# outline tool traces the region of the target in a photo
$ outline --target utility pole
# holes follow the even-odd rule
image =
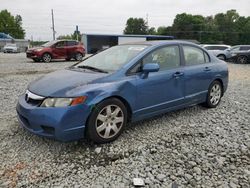
[[[148,12],[146,15],[146,23],[148,27]]]
[[[54,24],[54,18],[53,9],[51,10],[52,16],[52,24],[53,36],[53,40],[55,40],[55,32],[56,34]]]

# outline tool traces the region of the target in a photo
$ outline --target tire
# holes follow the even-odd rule
[[[78,53],[75,54],[75,58],[73,58],[77,61],[81,61],[83,58],[83,54],[78,52]]]
[[[225,61],[226,59],[225,55],[221,54],[216,57],[219,59]]]
[[[48,63],[51,61],[52,57],[49,53],[44,53],[42,57],[43,62]]]
[[[87,128],[86,133],[87,133],[86,137],[95,143],[100,144],[102,144],[107,143],[115,140],[122,133],[127,122],[127,110],[124,104],[119,100],[115,98],[112,98],[105,100],[96,105],[90,116],[87,124]],[[116,118],[117,120],[114,119]]]
[[[216,80],[214,81],[213,81],[209,87],[207,95],[207,100],[206,98],[205,106],[209,108],[213,108],[217,107],[221,100],[221,98],[223,94],[222,86],[220,82]]]
[[[33,61],[35,62],[39,62],[40,60],[36,58],[34,58]]]
[[[237,63],[240,64],[247,64],[248,60],[249,59],[245,56],[239,56],[237,59]]]
[[[65,58],[66,61],[70,61],[72,59],[70,58]]]

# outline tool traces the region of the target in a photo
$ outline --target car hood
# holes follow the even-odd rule
[[[68,97],[67,92],[77,87],[85,85],[97,83],[99,79],[108,76],[108,74],[89,71],[87,69],[85,72],[81,71],[75,71],[67,69],[50,73],[30,83],[29,87],[28,85],[28,90],[35,94],[46,97]]]
[[[32,51],[40,49],[44,49],[46,47],[39,46],[37,47],[29,48],[28,51]]]

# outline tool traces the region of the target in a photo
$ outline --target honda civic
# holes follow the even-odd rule
[[[199,104],[203,104],[210,108],[214,108],[220,103],[221,99],[227,88],[228,82],[228,71],[227,64],[214,56],[204,49],[192,43],[172,40],[174,41],[150,41],[135,43],[125,44],[112,47],[90,57],[77,64],[65,69],[50,73],[30,83],[23,95],[20,96],[16,107],[19,121],[22,126],[29,131],[38,135],[56,139],[62,141],[68,141],[86,138],[96,143],[106,143],[115,140],[122,132],[128,122],[134,122],[148,118],[171,111]]]

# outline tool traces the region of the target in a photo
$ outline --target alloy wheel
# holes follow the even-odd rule
[[[221,96],[221,86],[218,84],[214,84],[212,88],[211,87],[210,96],[210,101],[212,105],[217,105],[219,103]]]
[[[247,62],[247,57],[243,56],[239,56],[237,60],[238,63],[241,64],[246,64]]]
[[[50,62],[51,60],[51,55],[47,53],[43,55],[43,61],[46,62]]]
[[[81,53],[77,53],[75,57],[75,58],[77,61],[81,61],[83,57]]]
[[[115,105],[108,105],[103,108],[97,116],[95,126],[96,126],[96,130],[99,136],[105,139],[111,138],[117,135],[122,127],[124,120],[124,115],[122,110],[119,106]]]

